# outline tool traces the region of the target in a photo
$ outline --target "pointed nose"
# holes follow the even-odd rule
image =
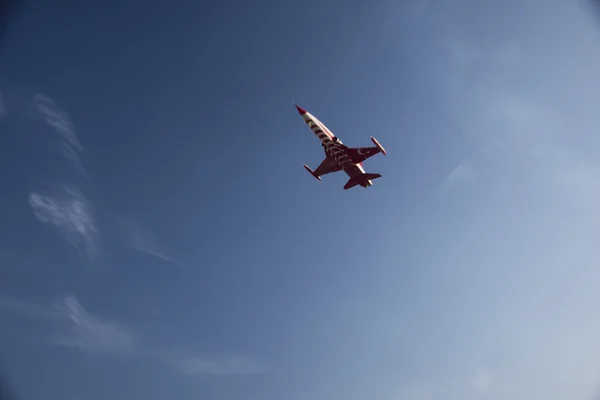
[[[297,105],[294,106],[297,108],[297,109],[300,115],[303,115],[307,113],[306,110],[305,110]]]

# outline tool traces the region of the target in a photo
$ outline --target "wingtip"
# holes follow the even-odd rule
[[[387,153],[384,147],[372,136],[370,138],[371,140],[383,155],[387,155]]]

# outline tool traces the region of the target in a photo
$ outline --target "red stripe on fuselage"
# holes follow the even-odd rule
[[[333,134],[329,131],[327,127],[325,127],[323,123],[321,123],[317,118],[317,124],[320,126],[322,131],[331,139],[333,138]]]

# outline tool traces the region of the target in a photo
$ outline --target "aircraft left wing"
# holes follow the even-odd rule
[[[332,158],[326,157],[319,165],[314,172],[310,167],[308,167],[305,163],[304,168],[313,175],[316,179],[321,180],[320,176],[335,172],[342,170],[341,168]]]
[[[315,176],[320,176],[331,173],[336,172],[341,170],[341,168],[334,160],[329,157],[326,157],[319,165],[314,172]]]

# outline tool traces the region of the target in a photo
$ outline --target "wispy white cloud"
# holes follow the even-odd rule
[[[457,166],[446,178],[442,183],[441,187],[445,189],[449,189],[459,184],[468,182],[477,179],[479,175],[478,171],[475,167],[468,163],[462,163]]]
[[[47,191],[32,191],[29,196],[29,203],[33,210],[35,215],[40,221],[51,224],[57,228],[70,243],[91,259],[96,259],[100,254],[100,231],[95,219],[91,204],[77,187],[73,185],[59,184]],[[83,147],[79,141],[69,114],[63,109],[50,97],[44,94],[39,93],[33,96],[33,110],[28,109],[29,115],[35,118],[41,118],[59,135],[58,150],[71,161],[80,172],[89,178],[82,163]],[[148,229],[129,219],[119,218],[117,222],[117,229],[113,232],[119,241],[139,252],[144,253],[162,260],[168,263],[181,266],[179,262],[163,248],[153,233]]]
[[[99,252],[99,245],[98,241],[100,234],[97,228],[93,214],[91,205],[78,189],[66,186],[59,186],[48,193],[32,192],[29,196],[29,203],[33,210],[35,216],[42,222],[52,225],[58,229],[70,243],[90,258],[95,258]]]
[[[76,186],[57,183],[44,190],[34,190],[30,192],[28,201],[36,218],[41,221],[52,225],[58,229],[70,243],[91,259],[97,257],[99,253],[99,232],[94,218],[91,204]],[[31,97],[27,96],[26,106],[22,110],[27,118],[41,119],[58,134],[58,140],[53,139],[59,151],[72,162],[75,167],[87,177],[81,161],[83,149],[78,139],[69,114],[56,104],[54,100],[45,94],[37,94]],[[0,118],[7,108],[6,98],[0,92]],[[15,107],[22,109],[18,103]]]
[[[525,34],[512,36],[510,32],[498,32],[495,27],[485,34],[463,36],[463,47],[475,50],[452,55],[456,47],[448,49],[449,70],[443,77],[450,94],[445,103],[451,107],[461,135],[475,149],[468,162],[482,172],[481,181],[498,179],[508,189],[513,181],[515,191],[502,192],[499,196],[518,199],[505,206],[494,201],[495,208],[483,214],[495,225],[506,256],[506,274],[516,281],[540,268],[534,280],[538,286],[527,290],[520,302],[528,304],[543,295],[542,285],[556,285],[567,293],[558,303],[570,310],[568,317],[552,315],[550,321],[542,315],[523,324],[508,308],[498,307],[498,315],[515,320],[519,332],[538,331],[545,341],[556,343],[534,357],[527,353],[540,346],[538,337],[515,340],[489,331],[499,363],[493,371],[482,369],[467,379],[471,393],[461,398],[481,398],[484,392],[486,397],[522,399],[535,397],[554,398],[587,398],[581,395],[598,376],[597,357],[593,362],[587,360],[594,351],[594,339],[564,333],[560,325],[572,327],[573,331],[587,331],[576,328],[589,312],[587,305],[593,297],[585,281],[597,281],[594,263],[598,256],[587,243],[598,234],[598,206],[600,198],[600,165],[594,156],[600,144],[595,133],[599,126],[598,114],[587,107],[598,102],[598,85],[595,71],[586,72],[589,65],[599,66],[600,57],[596,47],[593,54],[579,43],[585,39],[585,32],[572,33],[582,23],[573,14],[551,17],[533,29],[523,28]],[[565,351],[574,358],[567,364],[580,366],[569,371],[560,349],[572,341],[577,351]],[[522,226],[531,229],[523,249],[509,236],[522,234]],[[496,264],[495,256],[480,255],[481,269]],[[456,31],[481,30],[485,22],[480,21],[476,28],[463,25]],[[513,214],[522,216],[519,222],[496,222],[502,219],[514,219]],[[575,300],[577,293],[586,293],[586,303]],[[515,343],[522,340],[522,349],[514,349]],[[513,29],[513,23],[505,20],[502,24]],[[557,328],[541,329],[547,324]],[[486,158],[477,156],[485,150]],[[497,352],[504,347],[503,355]]]
[[[50,126],[60,135],[61,139],[58,145],[58,149],[64,156],[70,160],[73,164],[84,176],[88,176],[81,160],[83,149],[78,139],[69,114],[64,110],[58,106],[54,100],[48,96],[43,94],[37,94],[33,96],[34,107],[39,112],[46,123]]]
[[[113,321],[104,320],[89,313],[82,307],[78,299],[75,296],[71,295],[60,300],[55,303],[55,310],[70,321],[72,325],[72,331],[68,334],[59,339],[58,344],[77,347],[87,350],[94,350],[116,352],[123,354],[131,354],[136,350],[137,344],[137,339],[132,329]]]

